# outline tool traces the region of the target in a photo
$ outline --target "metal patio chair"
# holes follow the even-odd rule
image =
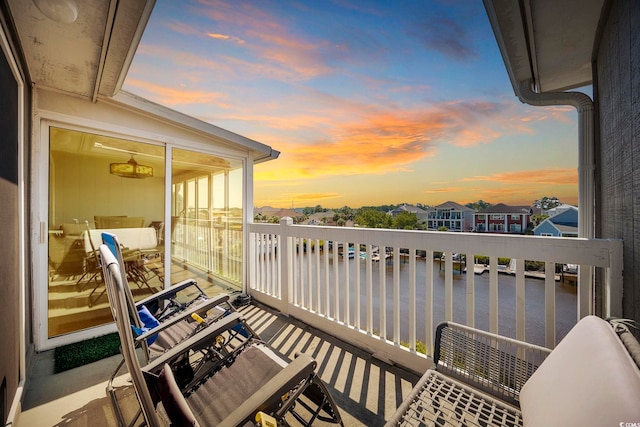
[[[197,329],[203,328],[234,311],[227,294],[223,294],[209,298],[194,279],[185,280],[140,301],[135,302],[127,280],[128,276],[124,271],[125,265],[120,245],[115,234],[103,232],[101,237],[107,248],[118,264],[123,286],[124,298],[127,304],[130,327],[137,345],[142,348],[142,353],[146,364],[194,334]],[[124,364],[124,359],[118,366],[108,381],[107,390],[120,424],[124,426],[124,419],[117,400],[116,391],[113,385],[115,378]],[[192,374],[187,355],[174,363],[180,372],[182,381],[190,381]],[[105,288],[111,304],[114,300],[113,283],[105,281]],[[104,256],[104,250],[100,250],[100,259]]]
[[[251,331],[240,313],[235,312],[223,317],[208,327],[204,328],[141,368],[135,349],[136,345],[130,330],[129,310],[123,279],[118,263],[105,244],[100,248],[105,279],[113,302],[111,306],[122,344],[122,351],[147,425],[153,427],[165,424],[175,425],[234,426],[253,423],[257,416],[264,418],[272,417],[278,425],[286,425],[288,416],[305,425],[310,425],[317,420],[343,425],[338,410],[326,388],[315,373],[316,363],[310,356],[301,355],[291,362],[281,357]],[[182,387],[175,378],[175,362],[186,354],[190,354],[195,373],[193,381]]]

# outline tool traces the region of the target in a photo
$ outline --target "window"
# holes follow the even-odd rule
[[[505,215],[503,214],[491,214],[490,217],[491,220],[502,220],[502,222],[505,218]]]

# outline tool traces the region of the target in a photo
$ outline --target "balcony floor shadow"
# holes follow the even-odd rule
[[[416,374],[375,359],[371,354],[260,304],[251,304],[240,309],[256,332],[284,356],[292,359],[298,351],[313,356],[318,364],[318,374],[325,383],[340,409],[345,426],[380,426],[391,416],[419,378]],[[116,420],[105,392],[106,382],[120,360],[119,355],[61,373],[53,374],[53,350],[34,355],[32,363],[18,426],[86,426],[99,427],[116,425]],[[132,416],[138,408],[134,393],[124,374],[118,378],[116,384],[125,415]]]

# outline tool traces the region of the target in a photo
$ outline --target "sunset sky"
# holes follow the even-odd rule
[[[514,95],[485,12],[480,0],[349,1],[345,0],[288,1],[284,0],[224,1],[158,0],[123,87],[128,91],[281,150],[280,159],[255,166],[255,206],[294,207],[315,206],[332,207],[411,203],[435,205],[450,200],[463,204],[481,199],[492,203],[527,204],[543,196],[557,196],[562,202],[577,204],[577,113],[570,107],[537,108],[521,104]]]

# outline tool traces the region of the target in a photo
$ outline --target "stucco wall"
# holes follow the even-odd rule
[[[640,0],[614,0],[611,5],[597,52],[597,79],[596,102],[600,116],[600,131],[599,170],[601,174],[601,238],[622,238],[624,242],[624,285],[623,316],[640,321],[640,25]]]
[[[4,55],[0,55],[0,126],[0,320],[2,331],[2,351],[0,351],[0,416],[3,422],[7,419],[9,408],[14,398],[18,386],[19,376],[19,286],[18,199],[18,87],[8,63]]]

